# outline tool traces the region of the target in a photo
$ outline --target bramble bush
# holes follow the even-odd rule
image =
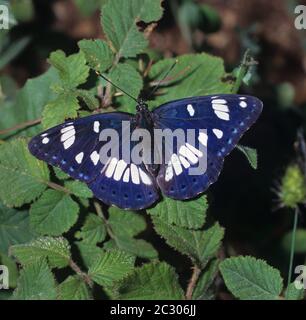
[[[204,53],[180,56],[171,74],[162,81],[160,87],[152,98],[148,95],[176,59],[164,59],[148,47],[148,38],[154,23],[162,17],[163,9],[159,0],[104,1],[101,22],[107,40],[83,40],[79,42],[79,52],[68,56],[60,50],[53,52],[48,60],[50,67],[46,73],[29,81],[15,95],[2,83],[1,100],[0,189],[0,262],[8,266],[10,273],[10,291],[1,291],[1,297],[8,299],[184,299],[212,299],[216,295],[215,280],[220,272],[228,289],[238,299],[303,299],[303,290],[297,290],[292,283],[285,289],[280,272],[263,261],[249,256],[238,256],[225,259],[219,254],[225,230],[212,216],[207,217],[209,206],[206,194],[189,201],[176,201],[165,198],[150,209],[140,212],[126,211],[113,207],[107,208],[95,198],[85,184],[71,179],[64,172],[32,157],[27,148],[28,139],[43,130],[69,119],[86,116],[93,113],[113,111],[135,112],[135,102],[99,77],[99,73],[103,74],[132,95],[149,97],[148,105],[152,108],[170,100],[199,95],[230,93],[236,90],[247,71],[244,64],[236,71],[237,81],[229,81],[221,59]],[[193,271],[175,269],[167,257],[168,251],[150,241],[153,232],[164,240],[171,255],[188,257]],[[256,168],[256,154],[253,149],[240,146],[252,166]],[[139,28],[137,21],[142,21],[146,27]]]

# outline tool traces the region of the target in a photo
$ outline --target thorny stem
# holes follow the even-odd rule
[[[290,282],[291,284],[291,279],[293,264],[295,248],[296,228],[297,230],[298,216],[299,210],[297,206],[294,213],[294,219],[292,233],[291,242],[290,255],[290,259],[288,277],[288,281],[287,285],[289,286]]]
[[[196,285],[201,272],[201,270],[197,265],[193,266],[193,270],[192,275],[188,284],[188,286],[186,292],[186,300],[192,300],[192,297],[194,289]]]
[[[69,265],[84,281],[90,288],[93,288],[93,283],[91,279],[87,273],[83,272],[77,264],[71,259],[70,258]]]
[[[41,119],[36,119],[27,122],[21,123],[9,128],[2,130],[0,130],[0,135],[8,133],[12,131],[18,130],[19,129],[23,129],[30,126],[35,125],[41,122]]]
[[[239,69],[238,72],[237,78],[234,85],[232,89],[232,93],[237,93],[242,83],[243,79],[246,75],[251,65],[252,66],[257,64],[257,63],[252,57],[250,54],[250,50],[248,49],[247,49],[243,57],[243,59]]]

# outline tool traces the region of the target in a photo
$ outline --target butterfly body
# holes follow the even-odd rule
[[[57,166],[74,178],[86,182],[97,198],[110,205],[115,205],[121,208],[138,210],[150,206],[160,198],[161,194],[179,200],[192,198],[205,191],[210,185],[216,181],[222,169],[224,158],[237,144],[242,135],[258,118],[262,109],[262,102],[255,97],[236,95],[215,95],[182,99],[166,103],[151,111],[145,103],[140,101],[136,108],[136,115],[118,112],[94,115],[68,122],[52,128],[33,138],[29,144],[29,149],[34,156],[52,165]],[[109,142],[109,147],[118,147],[119,152],[102,162],[101,157],[108,152],[103,151]],[[117,135],[117,139],[110,141],[102,140],[101,135],[104,129],[114,131]],[[140,130],[146,131],[147,140],[142,137],[140,144],[132,138]],[[191,174],[191,168],[195,170],[200,167],[205,158],[204,170],[197,174]],[[166,138],[174,132],[178,133],[171,143]],[[190,140],[179,139],[179,134],[183,134],[187,137],[192,136]],[[134,161],[134,154],[139,153],[141,162]],[[162,140],[156,141],[160,135],[164,135]]]

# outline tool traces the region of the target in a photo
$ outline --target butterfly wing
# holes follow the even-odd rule
[[[193,129],[195,133],[195,139],[193,144],[178,145],[174,145],[171,161],[163,164],[160,168],[157,178],[157,182],[164,195],[176,199],[187,199],[192,198],[206,190],[210,185],[216,181],[222,169],[224,157],[230,153],[237,144],[239,140],[242,136],[258,118],[262,110],[262,102],[254,97],[234,94],[232,95],[225,95],[198,97],[183,99],[164,104],[153,111],[154,115],[156,128],[174,130],[181,127],[185,132],[189,129]],[[200,157],[206,157],[206,162],[207,166],[204,173],[197,175],[189,175],[190,168],[197,168],[200,162]]]
[[[125,144],[130,138],[129,132],[125,132],[122,127],[123,121],[128,122],[133,130],[133,116],[125,113],[115,112],[89,116],[62,124],[48,130],[33,138],[29,144],[29,150],[36,157],[54,166],[59,167],[73,178],[86,182],[97,198],[110,205],[113,204],[121,208],[128,209],[141,209],[148,206],[156,201],[158,197],[158,193],[154,180],[146,170],[144,166],[126,162],[122,157],[121,146]],[[118,135],[117,145],[111,147],[119,149],[118,157],[109,158],[109,161],[100,162],[100,150],[108,141],[100,141],[100,134],[102,129],[110,129],[115,130]]]

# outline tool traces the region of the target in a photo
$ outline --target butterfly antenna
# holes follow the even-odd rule
[[[177,63],[178,63],[178,59],[177,58],[167,71],[164,77],[160,79],[153,89],[149,95],[149,97],[152,97],[153,95],[157,90],[161,84],[167,77],[174,68]]]
[[[115,84],[109,79],[100,73],[96,71],[97,74],[106,81],[108,82],[116,88],[128,96],[132,99],[137,103],[139,103],[139,100],[138,100],[127,92],[121,88],[119,87]]]

